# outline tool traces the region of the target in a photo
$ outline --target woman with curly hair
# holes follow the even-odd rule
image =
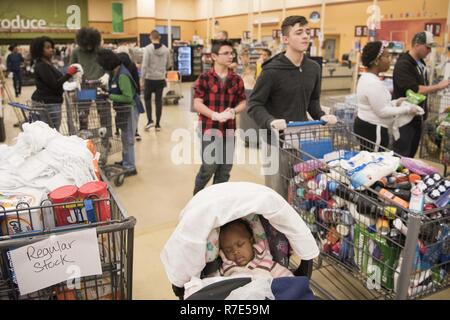
[[[30,46],[30,50],[34,63],[36,89],[31,98],[34,105],[45,106],[48,111],[49,117],[41,115],[41,120],[49,124],[50,126],[59,130],[61,122],[61,105],[63,101],[63,84],[79,71],[79,68],[75,65],[69,66],[65,75],[64,75],[54,67],[51,60],[54,54],[54,43],[52,39],[46,36],[42,36],[34,39]]]

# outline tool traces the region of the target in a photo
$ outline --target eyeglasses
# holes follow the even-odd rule
[[[227,56],[232,55],[230,56],[234,57],[237,55],[233,52],[222,52],[224,53],[219,53],[216,55],[222,55]]]

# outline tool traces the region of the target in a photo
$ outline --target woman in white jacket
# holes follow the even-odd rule
[[[390,93],[379,77],[379,73],[386,72],[390,66],[390,56],[383,43],[379,41],[369,42],[364,48],[361,58],[363,65],[367,67],[367,72],[362,74],[358,82],[357,89],[358,110],[354,125],[354,132],[358,135],[372,142],[360,140],[361,149],[371,151],[378,151],[378,146],[388,147],[389,141],[388,129],[391,128],[394,122],[395,116],[409,114],[415,114],[421,111],[413,105],[409,104],[405,105],[401,105],[404,100],[403,98],[393,101]]]

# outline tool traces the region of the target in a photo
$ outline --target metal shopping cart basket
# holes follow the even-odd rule
[[[174,105],[178,105],[179,101],[179,100],[183,98],[182,91],[182,76],[180,72],[178,71],[168,71],[166,74],[166,81],[168,84],[168,91],[164,97],[162,102],[166,105],[168,105],[171,100]]]
[[[288,124],[292,128],[280,136],[278,143],[280,163],[278,190],[299,213],[314,234],[321,252],[319,258],[315,261],[311,284],[316,294],[326,299],[416,299],[428,296],[449,287],[450,255],[450,244],[449,227],[450,221],[449,206],[417,213],[384,196],[375,189],[354,190],[350,185],[345,171],[339,161],[337,166],[331,167],[322,159],[324,155],[334,151],[344,150],[350,154],[373,148],[374,144],[350,132],[344,123],[333,126],[324,126],[319,122],[301,123],[302,127],[292,127],[298,124]],[[343,151],[333,154],[339,158]],[[379,146],[380,151],[386,150]]]
[[[97,95],[96,84],[86,84],[82,90],[69,92],[65,93],[65,104],[46,104],[34,102],[25,104],[11,102],[10,105],[21,110],[24,115],[27,123],[39,120],[47,123],[51,127],[56,128],[62,135],[77,135],[82,138],[92,140],[96,149],[100,154],[99,163],[100,167],[110,181],[114,181],[115,186],[121,186],[124,182],[126,170],[119,165],[107,165],[108,157],[113,154],[122,151],[122,142],[120,134],[113,134],[116,128],[126,125],[129,113],[133,110],[131,105],[117,106],[112,106],[111,102],[101,95]]]
[[[321,99],[321,105],[323,110],[330,114],[335,115],[340,122],[344,124],[352,131],[354,122],[357,115],[357,104],[356,95],[342,95],[338,96],[326,96]]]
[[[444,175],[447,176],[447,168],[450,163],[450,91],[448,92],[441,92],[430,94],[428,96],[428,117],[424,124],[420,146],[420,158],[429,160],[443,165],[444,169]]]
[[[95,213],[93,221],[88,222],[82,213],[88,202],[75,200],[69,203],[54,204],[47,200],[43,201],[39,207],[27,207],[23,202],[15,208],[9,209],[0,206],[0,221],[2,221],[2,231],[0,235],[0,300],[21,300],[25,299],[40,300],[113,300],[132,299],[133,259],[134,229],[136,222],[135,218],[128,215],[112,189],[108,185],[108,198],[89,197],[89,202]],[[48,238],[53,235],[84,230],[88,228],[96,228],[102,271],[101,275],[78,278],[79,284],[70,290],[65,282],[25,295],[20,295],[15,276],[8,254],[10,250],[29,245]],[[77,218],[77,223],[66,226],[53,227],[57,224],[56,214],[62,207],[64,211],[71,207]],[[110,211],[111,219],[107,221],[97,221],[101,211],[107,207]]]

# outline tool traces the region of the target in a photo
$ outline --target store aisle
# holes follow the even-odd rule
[[[140,117],[139,130],[143,140],[136,143],[136,154],[138,175],[126,179],[124,185],[116,189],[122,202],[130,215],[136,216],[137,222],[135,233],[134,254],[133,299],[175,299],[171,286],[167,278],[159,256],[164,245],[176,226],[180,212],[192,196],[195,175],[199,169],[199,164],[176,165],[172,163],[171,156],[172,148],[178,143],[171,140],[172,133],[175,129],[182,128],[187,129],[193,135],[196,122],[196,114],[190,112],[190,83],[182,85],[184,97],[178,106],[164,106],[162,124],[162,131],[157,133],[153,128],[148,132],[143,129],[146,123],[145,114]],[[231,177],[231,181],[249,181],[257,183],[263,183],[263,178],[259,172],[259,164],[234,165]],[[19,132],[19,128],[13,128],[13,124],[16,120],[11,108],[6,108],[5,113],[7,136],[6,143],[11,144]],[[315,273],[313,279],[332,292],[336,288],[320,273]],[[32,94],[34,87],[24,87],[20,102],[26,102]],[[450,289],[427,298],[429,299],[450,299]],[[121,160],[120,153],[111,157],[111,161]],[[340,298],[344,299],[354,295],[352,291]],[[240,151],[245,150],[241,145]]]
[[[195,113],[190,112],[190,90],[191,84],[185,83],[182,85],[184,97],[178,106],[164,106],[161,125],[163,130],[157,133],[153,128],[148,132],[143,129],[146,123],[145,114],[141,115],[139,123],[139,132],[142,137],[142,141],[136,143],[136,159],[138,175],[126,179],[124,185],[116,189],[123,204],[129,215],[133,215],[137,220],[135,232],[134,267],[134,284],[133,293],[135,299],[174,299],[170,284],[166,276],[159,257],[159,253],[177,224],[179,213],[191,198],[194,185],[195,176],[200,164],[192,164],[174,165],[171,159],[172,148],[176,145],[177,141],[171,141],[172,132],[180,128],[187,129],[190,137],[194,139],[194,129],[197,117]],[[231,177],[231,181],[249,181],[263,184],[263,179],[259,174],[259,165],[234,165]],[[13,128],[13,123],[17,121],[11,108],[6,108],[5,113],[7,136],[6,143],[11,144],[19,132],[19,128]],[[24,87],[20,102],[25,102],[31,97],[34,87]],[[111,157],[111,161],[117,161],[121,159],[120,154],[116,154]]]

